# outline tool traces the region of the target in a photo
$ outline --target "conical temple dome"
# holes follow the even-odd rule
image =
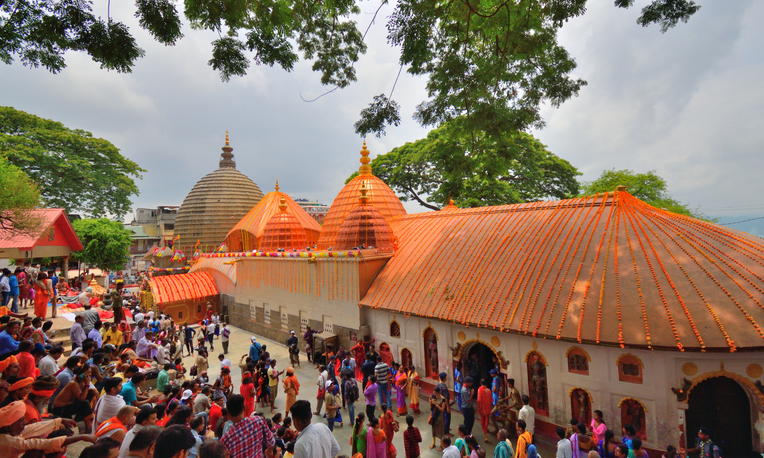
[[[233,252],[250,251],[256,249],[263,249],[260,245],[266,224],[270,221],[271,217],[278,214],[281,198],[285,199],[288,212],[297,219],[305,233],[307,244],[301,248],[316,245],[322,227],[298,204],[288,195],[279,191],[278,181],[275,190],[268,193],[242,218],[238,221],[225,238],[228,249]]]
[[[257,184],[236,169],[227,133],[218,169],[202,178],[192,189],[183,202],[177,213],[174,232],[180,238],[175,248],[188,252],[193,252],[195,244],[199,239],[201,251],[209,252],[218,247],[225,239],[227,234],[244,215],[262,199],[263,194]]]
[[[373,247],[382,252],[394,252],[394,235],[392,229],[378,209],[370,203],[366,187],[362,185],[361,190],[360,204],[348,213],[338,233],[336,250],[349,250],[360,246]]]
[[[297,218],[287,210],[287,205],[286,200],[282,195],[279,207],[279,212],[273,215],[268,221],[265,226],[261,240],[259,249],[263,251],[270,252],[280,249],[291,251],[295,249],[300,250],[308,247],[308,243],[305,231]]]
[[[407,214],[400,200],[390,188],[383,181],[372,174],[372,170],[370,165],[369,152],[364,141],[360,162],[359,175],[348,182],[335,198],[324,221],[317,246],[318,250],[325,250],[331,247],[337,250],[337,238],[340,228],[351,210],[358,206],[358,198],[361,186],[365,184],[367,192],[377,211],[388,221],[395,216]]]

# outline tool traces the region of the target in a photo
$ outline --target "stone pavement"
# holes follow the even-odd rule
[[[231,332],[228,357],[233,365],[231,372],[236,394],[238,393],[241,382],[241,372],[238,367],[239,358],[249,352],[251,333],[229,325]],[[315,409],[315,405],[318,388],[316,384],[318,372],[304,354],[300,354],[301,368],[294,368],[301,386],[298,399],[309,400]],[[432,441],[431,428],[427,423],[430,408],[425,398],[420,400],[421,413],[415,416],[415,426],[420,429],[423,441],[420,445],[422,458],[439,457],[443,455],[428,448]],[[277,360],[277,369],[284,370],[289,366],[289,358],[285,343],[271,341],[256,335],[259,343],[266,345],[271,357]],[[341,448],[341,454],[351,455],[351,449],[349,442],[352,431],[349,421],[347,410],[342,410],[344,426],[335,425],[334,434]],[[218,356],[222,351],[222,345],[217,338],[214,342],[215,351],[210,350],[210,361],[208,373],[211,383],[220,374]],[[393,442],[400,458],[405,458],[402,433],[406,426],[405,417],[395,417],[401,424],[401,431],[395,434]],[[556,445],[539,439],[536,445],[542,458],[554,457]],[[485,446],[488,458],[492,456],[496,442],[495,438],[486,444],[482,442],[482,433],[478,419],[473,430],[481,445]],[[276,404],[277,411],[284,414],[285,398],[282,385],[280,386]],[[453,432],[462,420],[462,416],[454,407],[453,416],[451,423]],[[365,403],[361,400],[355,403],[356,414],[365,411]],[[267,418],[271,418],[270,409],[257,406],[257,410],[264,413]],[[192,358],[186,356],[183,363],[188,370],[193,364]],[[313,416],[313,422],[327,422],[323,417]]]

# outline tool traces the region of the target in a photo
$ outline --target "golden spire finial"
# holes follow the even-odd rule
[[[449,197],[449,204],[447,204],[452,206],[456,204],[455,203],[451,197]]]
[[[283,193],[280,200],[279,208],[281,212],[286,212],[287,206],[285,196],[284,198]]]
[[[370,161],[369,156],[370,152],[367,148],[366,144],[364,139],[362,151],[360,153],[362,157],[361,157],[360,161],[362,165],[360,167],[358,172],[362,175],[372,175],[372,169],[370,165],[369,166]]]
[[[278,178],[276,181],[275,190],[278,191],[279,191],[280,187],[279,188]]]
[[[371,198],[367,195],[368,189],[366,185],[366,181],[362,181],[362,184],[360,190],[361,195],[359,198],[360,203],[363,204],[368,204],[370,199]]]
[[[228,131],[226,131],[226,136],[225,145],[229,145],[229,138]]]

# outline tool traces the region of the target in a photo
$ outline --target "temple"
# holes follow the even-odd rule
[[[408,215],[392,190],[372,173],[364,142],[360,173],[339,192],[321,228],[278,188],[257,203],[224,236],[229,250],[201,254],[186,275],[202,275],[215,284],[188,296],[193,305],[214,295],[231,324],[283,343],[291,330],[304,332],[307,326],[320,330],[321,340],[349,348],[361,340],[388,347],[398,362],[417,367],[425,385],[435,385],[438,372],[448,372],[451,387],[455,368],[484,379],[496,364],[505,378],[513,378],[536,410],[536,429],[549,432],[575,418],[589,425],[593,409],[602,410],[609,428],[619,432],[622,425],[632,424],[648,449],[662,450],[668,442],[690,446],[699,425],[713,428],[716,441],[729,456],[764,451],[764,394],[762,360],[764,349],[764,243],[757,237],[646,205],[620,187],[612,192],[567,200],[461,209],[451,203],[440,211]]]

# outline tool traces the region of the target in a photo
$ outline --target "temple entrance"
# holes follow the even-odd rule
[[[476,391],[480,385],[480,381],[484,379],[489,382],[489,388],[492,377],[489,372],[498,366],[498,357],[494,351],[486,345],[480,342],[474,342],[462,351],[460,360],[461,364],[463,377],[469,376],[473,378],[473,387]]]
[[[750,402],[746,392],[737,382],[727,377],[722,376],[704,380],[690,391],[686,416],[687,428],[687,448],[693,447],[697,432],[701,425],[711,429],[711,438],[721,449],[724,457],[739,457],[754,456],[752,447],[751,412]]]

